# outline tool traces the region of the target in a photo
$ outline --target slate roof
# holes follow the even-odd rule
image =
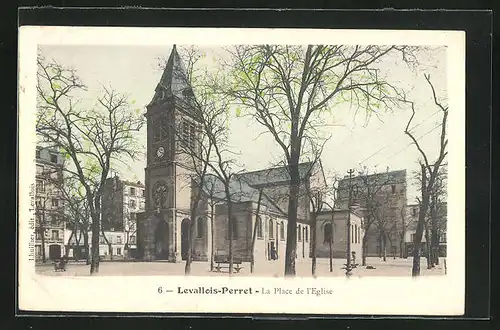
[[[158,84],[155,90],[155,93],[150,105],[156,102],[162,102],[162,91],[165,95],[165,99],[170,98],[173,96],[179,99],[186,101],[190,103],[190,96],[194,95],[192,88],[187,79],[185,67],[175,45],[173,47],[165,68]]]
[[[285,167],[273,168],[250,172],[243,173],[233,176],[229,188],[232,201],[236,203],[251,202],[258,203],[259,195],[259,188],[286,183],[289,179],[289,175]],[[205,177],[203,190],[211,197],[222,200],[226,198],[223,183],[215,176],[210,174]],[[277,207],[270,196],[263,192],[261,205],[265,205],[271,212],[284,213],[285,212]],[[299,164],[299,171],[301,179],[307,176],[311,169],[312,163],[305,163]]]
[[[266,186],[286,183],[290,180],[290,176],[288,170],[286,166],[270,168],[267,169],[239,174],[238,175],[241,179],[247,183],[252,186]],[[314,162],[306,162],[299,164],[299,174],[301,179],[303,179],[310,174]]]

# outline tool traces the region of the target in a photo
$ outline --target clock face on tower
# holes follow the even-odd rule
[[[165,150],[163,146],[161,146],[157,149],[156,154],[159,159],[163,158],[164,154],[165,154]]]

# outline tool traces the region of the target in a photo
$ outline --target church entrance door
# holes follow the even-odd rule
[[[161,218],[157,225],[155,232],[155,256],[157,260],[164,260],[168,259],[168,227],[166,222]]]
[[[182,260],[187,260],[188,253],[189,239],[189,219],[184,219],[181,224],[181,254]]]

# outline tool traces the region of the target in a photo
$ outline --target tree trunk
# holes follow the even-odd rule
[[[192,204],[190,218],[188,234],[188,248],[185,267],[185,275],[189,275],[191,272],[191,265],[193,257],[194,245],[194,240],[195,236],[194,234],[196,222],[196,213],[198,206],[198,204],[201,198],[201,189],[199,189]]]
[[[426,228],[425,227],[426,249],[427,268],[427,269],[431,269],[433,266],[432,258],[432,254],[430,240],[429,230]]]
[[[404,235],[400,237],[400,243],[399,241],[400,249],[400,258],[404,258],[405,257],[404,248]]]
[[[384,232],[382,232],[381,237],[382,249],[382,253],[383,261],[385,262],[387,261],[387,257],[386,244],[387,246],[386,236]]]
[[[289,166],[290,183],[289,188],[288,220],[287,227],[286,256],[285,254],[285,276],[295,276],[296,272],[295,265],[297,241],[297,217],[298,197],[300,180],[298,166],[298,154],[295,160],[292,160]]]
[[[263,190],[261,188],[259,191],[259,195],[256,213],[256,218],[255,223],[253,229],[252,237],[251,254],[250,272],[253,273],[254,269],[255,257],[255,249],[257,230],[257,226],[260,224],[258,223],[262,224],[260,221],[260,209]]]
[[[419,217],[416,230],[415,237],[413,253],[413,257],[412,276],[415,277],[420,275],[420,247],[424,228],[425,220],[426,215],[429,201],[429,195],[427,191],[426,172],[425,166],[422,163],[421,168],[421,184],[422,200],[420,204]]]
[[[100,219],[100,214],[101,210],[100,205],[100,194],[97,194],[94,199],[94,206],[95,206],[94,210],[91,210],[92,224],[91,223],[92,235],[92,241],[91,248],[92,252],[90,272],[91,275],[99,272],[99,239],[101,226]]]
[[[74,230],[72,230],[70,236],[67,241],[67,244],[65,246],[65,257],[68,258],[70,247],[70,242],[72,238],[74,235]]]
[[[91,263],[91,255],[90,251],[89,242],[88,232],[86,229],[83,233],[83,237],[84,243],[85,253],[86,265],[90,265]]]
[[[362,266],[366,266],[366,262],[367,246],[367,231],[365,231],[363,235],[362,242]]]
[[[317,219],[316,212],[313,212],[312,216],[311,235],[311,241],[312,247],[311,251],[312,255],[312,276],[316,278],[316,264],[317,260],[316,256],[317,240],[317,231],[316,233]]]
[[[214,261],[215,257],[214,246],[214,208],[215,207],[213,203],[212,202],[210,206],[211,210],[210,208],[211,215],[210,213],[211,229],[211,251],[210,270],[213,271],[214,269]]]
[[[330,223],[332,228],[331,235],[329,241],[329,268],[330,272],[333,272],[333,248],[332,250],[333,237],[334,215],[335,211],[333,207],[332,210],[332,214]]]
[[[99,215],[94,212],[93,216],[92,217],[93,219],[91,227],[92,231],[91,246],[91,261],[90,274],[98,273],[99,271],[99,240],[100,232]]]
[[[439,262],[439,252],[438,254],[439,246],[438,234],[437,221],[437,211],[436,213],[437,202],[433,196],[431,211],[431,256],[432,266],[437,265]]]
[[[230,198],[231,197],[228,184],[228,181],[225,185],[226,200],[227,204],[228,224],[229,249],[229,276],[232,276],[233,270],[233,227],[234,225],[232,217],[232,202]]]
[[[332,272],[333,272],[333,257],[332,244],[332,240],[330,237],[328,244],[329,242],[329,271]]]

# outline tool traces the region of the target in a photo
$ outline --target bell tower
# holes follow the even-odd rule
[[[193,116],[195,104],[193,90],[187,78],[184,66],[175,45],[174,45],[161,78],[155,90],[153,98],[146,108],[147,128],[147,165],[145,169],[146,212],[142,229],[144,259],[154,260],[161,259],[172,261],[180,261],[180,254],[182,238],[180,232],[180,221],[189,216],[191,192],[190,177],[190,165],[179,151],[180,139],[189,143],[194,143],[197,124]]]

